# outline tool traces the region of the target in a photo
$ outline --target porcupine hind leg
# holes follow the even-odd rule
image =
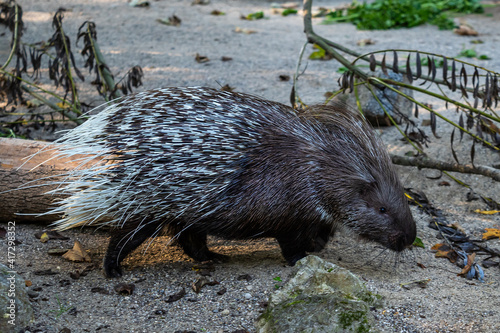
[[[185,230],[179,232],[176,236],[178,244],[180,245],[186,254],[195,260],[201,262],[209,260],[223,261],[228,258],[224,255],[219,254],[209,250],[207,244],[207,234],[203,232],[197,232],[190,230]]]
[[[327,244],[329,240],[331,235],[331,231],[330,228],[320,228],[319,229],[316,235],[311,241],[311,248],[310,248],[305,251],[310,252],[318,252],[322,251]]]
[[[120,264],[123,259],[140,245],[148,238],[152,236],[158,228],[157,223],[149,223],[139,224],[132,221],[127,221],[126,227],[114,230],[109,243],[107,252],[104,261],[104,268],[106,276],[110,278],[122,276]]]

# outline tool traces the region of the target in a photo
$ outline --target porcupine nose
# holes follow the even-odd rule
[[[415,240],[416,236],[416,228],[414,223],[412,226],[410,226],[409,230],[396,232],[396,233],[392,235],[390,241],[392,245],[391,248],[395,251],[399,252],[404,250],[410,246],[412,245]]]

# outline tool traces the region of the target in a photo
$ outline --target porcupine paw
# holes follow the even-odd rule
[[[119,263],[114,260],[106,258],[103,265],[106,277],[111,278],[121,277],[122,275],[122,271],[120,266]]]
[[[291,242],[287,239],[277,239],[281,249],[283,256],[290,266],[294,266],[297,261],[303,258],[307,255],[305,250],[310,250],[312,243],[311,241],[307,242],[304,244],[296,244]]]
[[[228,256],[213,252],[206,249],[207,250],[190,251],[189,254],[186,250],[186,254],[188,255],[195,260],[199,262],[210,261],[210,260],[219,263],[223,262],[228,261],[229,257]]]
[[[306,256],[307,256],[306,252],[299,252],[301,253],[296,253],[292,255],[284,255],[285,260],[287,261],[290,266],[294,266],[296,263],[298,261]]]

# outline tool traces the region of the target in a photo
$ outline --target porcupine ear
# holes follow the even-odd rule
[[[369,182],[363,181],[361,181],[358,186],[359,186],[358,192],[363,199],[366,199],[371,194],[369,193],[376,189],[376,182],[374,181]]]

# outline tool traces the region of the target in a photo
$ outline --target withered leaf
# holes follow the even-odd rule
[[[56,248],[52,248],[54,249],[50,249],[46,252],[50,255],[61,256],[68,252],[69,250],[70,249]]]
[[[192,5],[206,5],[210,4],[210,0],[193,0],[191,4]]]
[[[448,79],[447,74],[448,69],[447,58],[445,57],[443,57],[443,81],[448,84],[449,87]]]
[[[420,54],[418,51],[416,54],[416,79],[419,79],[421,76],[422,70],[421,65],[421,61]]]
[[[483,210],[477,209],[473,211],[476,213],[477,213],[485,215],[491,215],[500,213],[500,210]]]
[[[225,12],[223,12],[219,10],[214,10],[209,14],[216,16],[220,16],[225,15]]]
[[[485,228],[486,232],[485,231],[482,235],[482,239],[484,240],[487,240],[496,238],[500,238],[500,229],[494,228]]]
[[[446,181],[442,181],[437,185],[440,186],[450,186],[450,183]]]
[[[467,254],[467,264],[463,267],[462,271],[458,274],[456,275],[461,276],[467,275],[467,274],[471,269],[474,263],[475,258],[477,253]]]
[[[475,146],[476,140],[473,140],[473,143],[472,143],[470,155],[471,155],[471,164],[472,164],[474,168],[476,166],[474,166],[475,150]]]
[[[91,259],[89,255],[85,250],[82,245],[79,241],[75,241],[73,248],[67,251],[62,257],[68,260],[76,262],[91,262]]]
[[[387,75],[386,59],[386,54],[385,52],[382,60],[381,65],[381,66],[383,73]]]
[[[108,290],[102,287],[94,287],[89,290],[93,293],[97,293],[105,295],[109,295],[111,293]]]
[[[127,296],[132,294],[135,289],[135,285],[131,283],[120,283],[114,286],[115,293],[116,291],[118,294]]]
[[[200,289],[206,285],[207,285],[211,286],[219,284],[219,282],[215,280],[210,281],[207,277],[201,276],[203,277],[199,277],[192,285],[192,288],[195,293],[198,293],[202,290]]]
[[[401,287],[408,290],[412,289],[416,287],[422,288],[422,289],[427,287],[427,284],[432,280],[430,279],[423,279],[425,280],[411,281],[413,282],[404,283],[400,284]]]
[[[167,19],[157,19],[156,21],[161,24],[172,26],[178,26],[181,24],[182,20],[178,17],[175,14]]]
[[[431,67],[432,71],[432,77],[431,75],[432,80],[430,81],[434,81],[437,74],[436,63],[435,65],[435,60],[436,59],[432,58],[432,61],[429,63]]]
[[[175,302],[179,300],[186,295],[186,292],[184,286],[180,291],[174,294],[168,296],[168,297],[165,301],[165,302],[170,303]]]
[[[495,267],[493,266],[498,266],[500,263],[495,261],[486,259],[487,260],[483,260],[482,265],[486,268]]]
[[[373,40],[368,38],[369,39],[364,39],[358,40],[357,45],[362,46],[369,45],[373,45],[376,43]]]
[[[221,59],[223,62],[230,61],[234,60],[233,59],[232,57],[222,56]]]
[[[282,81],[288,81],[290,80],[290,76],[288,75],[281,74],[283,75],[279,75],[279,80]]]
[[[354,86],[355,74],[353,73],[351,73],[349,83],[349,91],[351,94],[354,90]]]
[[[59,232],[52,230],[47,231],[43,230],[45,231],[36,232],[34,235],[38,240],[39,238],[41,242],[46,242],[49,240],[69,240],[69,237],[64,236],[59,233]]]
[[[237,27],[234,30],[234,32],[239,33],[250,34],[257,33],[257,31],[255,30],[243,28]]]
[[[376,62],[374,54],[371,54],[369,58],[369,67],[371,71],[375,71],[376,67]]]
[[[459,119],[459,125],[461,128],[465,128],[464,127],[463,112],[462,114],[461,112]],[[460,142],[462,141],[463,137],[464,131],[460,129]],[[458,111],[458,108],[457,109]]]
[[[437,135],[436,131],[437,121],[436,116],[434,112],[430,112],[431,130],[434,136],[439,139],[441,137]]]
[[[459,27],[454,29],[454,33],[458,35],[467,36],[477,36],[478,34],[479,33],[470,26],[466,24],[463,23],[459,25]]]
[[[450,262],[455,263],[458,257],[458,254],[449,246],[446,244],[441,243],[434,245],[431,249],[432,251],[436,251],[435,256],[436,258],[440,257],[449,259]]]
[[[419,113],[418,104],[415,103],[415,109],[414,114],[415,118],[418,118]]]
[[[460,75],[460,79],[461,83],[463,80],[463,84],[465,88],[467,87],[467,83],[468,79],[467,78],[467,74],[464,66],[463,63],[461,68]]]
[[[457,86],[456,81],[456,63],[454,59],[452,63],[451,74],[451,90],[454,91],[455,91]]]
[[[457,163],[460,163],[456,154],[454,147],[454,138],[455,128],[453,128],[453,129],[450,140],[451,142],[450,146],[451,148],[452,154],[454,158]]]
[[[210,61],[210,59],[208,57],[201,55],[197,53],[196,54],[195,58],[196,62],[200,63],[204,63]]]
[[[393,51],[393,70],[395,73],[399,73],[398,62],[398,56],[396,51]]]
[[[486,75],[485,86],[485,96],[483,100],[483,106],[485,105],[489,107],[489,106],[491,106],[490,100],[491,102],[491,91],[489,81],[490,83],[490,74],[488,71]]]
[[[406,74],[407,78],[410,83],[410,85],[413,81],[413,77],[411,68],[410,63],[411,54],[409,54],[407,59],[406,66]]]

